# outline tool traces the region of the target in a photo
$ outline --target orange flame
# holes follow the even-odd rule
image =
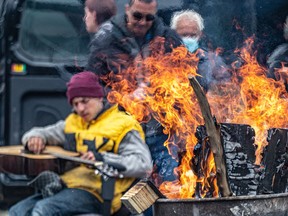
[[[196,75],[198,60],[197,55],[188,53],[184,47],[178,47],[171,53],[163,55],[161,43],[157,43],[156,50],[152,56],[144,60],[140,57],[136,58],[135,65],[117,74],[110,74],[109,80],[114,80],[107,84],[112,88],[108,96],[110,102],[117,102],[140,121],[147,122],[152,116],[163,125],[165,134],[169,134],[169,137],[164,144],[174,158],[179,159],[178,155],[182,155],[179,167],[174,171],[180,178],[172,182],[163,182],[158,189],[169,198],[188,198],[195,197],[197,185],[201,184],[199,196],[203,197],[212,187],[214,196],[218,196],[218,189],[215,174],[215,165],[213,156],[210,152],[206,164],[202,164],[203,176],[198,176],[191,168],[191,161],[193,157],[193,151],[197,141],[194,134],[197,126],[203,125],[203,121],[196,97],[189,83],[188,74]],[[257,149],[257,164],[261,162],[261,152],[266,144],[266,131],[272,127],[288,127],[287,109],[288,111],[287,95],[283,82],[273,80],[266,77],[266,69],[261,67],[256,60],[255,53],[251,53],[253,43],[253,39],[249,38],[246,42],[246,46],[238,51],[242,64],[239,68],[235,67],[231,70],[232,80],[211,85],[207,96],[212,112],[216,117],[218,122],[229,123],[249,124],[255,129]]]
[[[283,62],[281,63],[282,67],[278,69],[275,69],[275,72],[276,80],[282,81],[284,84],[288,84],[288,65],[284,65],[286,64]]]
[[[251,53],[253,42],[253,38],[249,38],[245,41],[246,46],[240,50],[237,50],[240,54],[243,64],[240,68],[234,69],[233,74],[232,82],[221,86],[217,86],[217,90],[222,89],[219,91],[210,91],[208,96],[211,107],[219,121],[228,123],[249,124],[254,128],[256,135],[255,145],[257,145],[256,156],[256,164],[260,164],[262,156],[263,149],[267,144],[266,140],[267,136],[267,130],[272,127],[283,128],[288,126],[288,120],[287,115],[288,105],[287,101],[288,95],[282,82],[267,78],[266,73],[266,69],[260,66],[257,61],[255,53]]]
[[[198,125],[203,124],[201,113],[199,109],[197,101],[188,79],[188,74],[196,75],[198,60],[195,54],[188,54],[184,47],[179,47],[169,54],[163,56],[157,53],[143,61],[135,67],[130,67],[123,73],[118,74],[113,77],[113,80],[117,80],[118,82],[111,84],[112,90],[107,98],[112,102],[117,102],[136,117],[140,121],[148,121],[152,116],[163,125],[165,134],[169,134],[169,138],[164,144],[168,149],[170,154],[176,159],[178,159],[178,154],[184,155],[180,165],[175,172],[179,174],[179,181],[175,182],[166,182],[159,187],[162,193],[171,198],[182,197],[194,197],[196,181],[203,181],[202,176],[200,180],[192,171],[190,165],[191,158],[193,157],[193,150],[197,140],[194,134]]]

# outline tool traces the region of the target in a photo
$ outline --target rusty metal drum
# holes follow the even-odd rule
[[[158,199],[154,205],[153,210],[154,216],[248,216],[288,216],[288,193],[282,193],[280,194],[259,195],[249,196],[239,196],[220,198],[189,199]]]

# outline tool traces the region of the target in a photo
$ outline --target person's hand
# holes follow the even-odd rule
[[[92,151],[87,151],[89,152],[84,153],[81,155],[81,159],[87,160],[96,161],[95,157]]]
[[[39,137],[31,137],[28,141],[27,146],[29,151],[30,151],[36,154],[40,154],[45,148],[45,144],[43,139]]]

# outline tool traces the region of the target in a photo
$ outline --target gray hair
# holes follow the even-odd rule
[[[201,15],[195,11],[193,10],[183,10],[173,13],[171,20],[170,25],[170,26],[172,29],[176,29],[178,21],[183,18],[193,21],[197,21],[196,22],[200,31],[203,31],[204,27],[204,21]]]
[[[284,37],[287,41],[288,39],[288,15],[286,18],[286,22],[284,24],[284,30],[283,28],[284,36]]]

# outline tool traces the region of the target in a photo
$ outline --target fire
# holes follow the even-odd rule
[[[195,94],[189,83],[188,74],[196,75],[198,59],[196,54],[188,54],[184,47],[175,48],[172,53],[163,55],[161,43],[158,42],[156,52],[152,56],[144,60],[139,57],[134,66],[116,74],[110,74],[109,80],[113,80],[108,84],[111,88],[108,98],[111,103],[117,102],[141,122],[146,122],[152,117],[162,124],[164,131],[169,137],[164,144],[175,159],[179,160],[179,166],[174,170],[179,179],[172,182],[163,182],[158,189],[169,198],[181,198],[204,197],[213,188],[213,196],[218,196],[218,189],[215,175],[216,170],[212,152],[206,154],[206,163],[201,164],[201,175],[191,168],[191,162],[194,156],[194,148],[197,143],[195,133],[197,126],[204,124]],[[242,63],[239,67],[231,67],[232,80],[223,82],[210,86],[207,96],[212,112],[216,117],[217,121],[223,123],[231,123],[248,124],[255,128],[257,149],[257,163],[261,163],[261,153],[266,143],[267,130],[272,127],[288,127],[287,109],[288,111],[287,94],[283,82],[273,80],[266,77],[266,70],[257,63],[255,53],[251,53],[251,48],[254,40],[250,37],[246,42],[245,48],[237,50]]]
[[[165,56],[156,54],[137,65],[137,67],[131,67],[127,70],[114,76],[113,79],[118,82],[111,84],[112,90],[108,97],[111,102],[117,102],[136,117],[140,121],[148,121],[152,116],[164,126],[164,133],[169,134],[169,138],[164,145],[169,149],[169,153],[176,159],[181,161],[179,167],[175,171],[179,176],[179,181],[175,182],[165,182],[159,187],[162,193],[171,198],[178,198],[193,197],[195,192],[196,183],[205,181],[202,175],[199,179],[196,174],[191,170],[190,162],[193,156],[193,150],[197,140],[194,134],[197,126],[203,124],[203,121],[198,103],[188,80],[188,74],[197,75],[196,72],[198,61],[197,55],[190,55],[184,47],[179,47],[170,54],[164,55]],[[211,166],[215,166],[212,162]]]
[[[282,67],[278,69],[277,68],[275,72],[276,80],[277,80],[281,81],[286,84],[288,83],[288,65],[285,65],[282,61],[281,65],[282,63]]]
[[[267,77],[266,73],[267,69],[260,66],[256,59],[256,54],[252,53],[253,38],[248,38],[245,43],[246,45],[243,49],[237,51],[243,62],[243,65],[239,68],[234,68],[233,73],[232,82],[216,87],[222,89],[219,91],[210,91],[208,95],[209,102],[217,118],[221,122],[244,124],[250,124],[254,129],[256,134],[255,143],[257,145],[256,156],[256,164],[260,164],[262,158],[261,154],[264,148],[267,144],[266,138],[268,129],[273,127],[280,128],[288,127],[288,120],[287,116],[288,104],[288,95],[285,89],[283,82],[274,80]]]

